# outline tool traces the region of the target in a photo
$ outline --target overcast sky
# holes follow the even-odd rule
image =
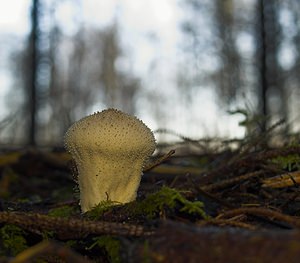
[[[117,19],[118,24],[120,27],[121,39],[124,49],[130,54],[132,61],[131,66],[135,73],[146,82],[153,81],[149,75],[149,65],[155,60],[160,61],[161,71],[168,71],[172,70],[173,61],[176,57],[178,42],[181,36],[178,25],[182,16],[182,13],[175,0],[165,0],[161,1],[147,0],[128,0],[124,1],[112,0],[86,0],[78,1],[80,4],[76,6],[72,4],[73,0],[65,0],[57,3],[60,3],[56,13],[56,18],[62,26],[66,34],[72,34],[77,30],[76,23],[83,23],[91,26],[100,27],[108,25]],[[161,84],[166,96],[171,96],[169,101],[165,102],[169,107],[173,107],[172,112],[177,121],[170,122],[167,126],[180,132],[187,135],[212,135],[216,132],[220,135],[230,135],[239,136],[243,135],[243,129],[239,128],[237,119],[226,116],[217,109],[212,92],[204,89],[202,93],[197,95],[202,97],[201,105],[204,110],[199,110],[199,104],[189,108],[189,111],[183,107],[174,107],[177,98],[172,89],[174,87],[171,76],[167,76],[163,79]],[[28,33],[29,29],[29,9],[31,2],[30,0],[10,0],[1,2],[0,17],[0,36],[4,34],[15,34],[24,35]],[[6,69],[0,68],[0,102],[3,106],[3,99],[5,95],[10,87],[10,78]],[[141,114],[153,129],[166,127],[157,127],[148,112],[142,112]],[[0,109],[0,117],[6,114],[5,109]],[[192,121],[194,123],[199,122],[199,125],[186,125]],[[0,50],[0,58],[4,56]],[[54,0],[44,0],[45,3]],[[83,21],[78,21],[79,17]],[[221,125],[221,123],[226,123],[226,125]]]

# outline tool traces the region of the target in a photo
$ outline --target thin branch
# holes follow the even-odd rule
[[[65,235],[63,234],[73,235],[78,238],[86,236],[89,234],[102,234],[124,236],[145,236],[153,234],[151,231],[146,230],[143,226],[130,224],[112,222],[98,221],[93,221],[84,219],[70,218],[58,218],[40,214],[36,213],[14,212],[0,212],[0,222],[5,223],[12,224],[16,225],[33,232],[53,231],[59,235],[60,234]]]
[[[265,208],[259,208],[247,207],[245,208],[240,208],[227,211],[219,215],[217,218],[220,219],[228,218],[243,214],[248,214],[248,215],[264,217],[268,218],[272,221],[277,220],[288,223],[289,224],[297,228],[300,228],[300,218],[291,216],[290,215],[286,215],[280,212]]]
[[[169,159],[174,153],[175,155],[175,150],[170,150],[168,153],[151,163],[146,166],[143,170],[145,172],[147,172],[154,168],[158,166],[162,163]]]

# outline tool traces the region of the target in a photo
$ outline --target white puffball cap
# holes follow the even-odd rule
[[[154,152],[156,145],[154,136],[150,129],[139,119],[116,109],[108,109],[101,112],[97,112],[89,116],[83,118],[73,124],[68,130],[65,136],[65,145],[68,151],[73,155],[81,149],[95,149],[103,154],[121,155],[125,152],[136,156],[149,156]]]

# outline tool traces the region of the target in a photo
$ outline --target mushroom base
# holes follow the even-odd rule
[[[120,203],[127,203],[135,200],[136,198],[137,192],[141,179],[143,163],[132,159],[132,162],[128,162],[128,159],[124,160],[119,159],[114,161],[110,160],[108,162],[104,160],[96,160],[90,159],[87,161],[83,161],[78,168],[79,175],[78,180],[80,192],[80,204],[82,212],[85,212],[90,210],[102,201],[106,201],[109,200]]]

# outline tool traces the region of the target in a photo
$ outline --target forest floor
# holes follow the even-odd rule
[[[90,212],[81,214],[79,204],[79,194],[76,188],[76,171],[69,155],[61,149],[32,149],[2,150],[0,157],[0,262],[174,262],[226,262],[283,262],[300,262],[300,146],[296,143],[275,147],[268,147],[262,143],[266,139],[259,137],[248,141],[224,142],[213,140],[194,141],[185,139],[182,143],[159,148],[150,165],[145,170],[136,201],[125,205],[118,204],[113,206],[111,201],[103,202]]]

